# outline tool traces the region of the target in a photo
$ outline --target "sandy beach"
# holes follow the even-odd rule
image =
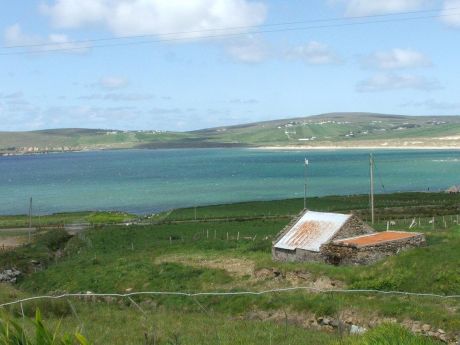
[[[460,146],[401,146],[380,146],[374,145],[352,146],[303,146],[264,146],[252,148],[250,149],[261,150],[460,150]]]

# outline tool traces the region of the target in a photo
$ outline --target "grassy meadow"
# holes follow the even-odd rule
[[[139,220],[131,225],[99,224],[70,238],[63,229],[41,230],[34,234],[34,243],[0,254],[0,270],[14,266],[26,273],[14,286],[0,284],[0,301],[8,301],[26,296],[75,292],[123,293],[137,291],[229,292],[266,290],[299,286],[322,289],[365,289],[392,290],[449,295],[460,294],[460,227],[457,223],[458,195],[427,193],[402,193],[377,196],[377,229],[420,231],[426,234],[428,247],[411,250],[372,265],[339,267],[315,263],[280,263],[271,261],[271,243],[277,234],[303,206],[303,200],[299,199],[212,206],[175,210]],[[129,298],[85,299],[73,298],[51,301],[35,301],[4,308],[8,316],[30,330],[34,327],[26,320],[33,317],[36,309],[40,309],[46,322],[52,328],[60,322],[60,332],[73,333],[78,330],[94,344],[386,344],[436,344],[432,339],[417,337],[405,331],[403,326],[415,320],[454,335],[460,328],[460,300],[431,297],[403,296],[368,293],[317,293],[307,290],[296,290],[291,292],[233,296],[134,296]],[[309,209],[358,213],[364,218],[368,217],[366,196],[308,198]],[[365,326],[386,323],[361,336],[350,337],[336,329],[321,331],[309,325],[311,318],[327,317],[343,320],[352,317],[354,323]]]

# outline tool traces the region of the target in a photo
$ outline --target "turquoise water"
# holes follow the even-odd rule
[[[303,159],[306,154],[310,162],[308,169],[309,196],[368,193],[369,177],[368,150],[334,151],[268,151],[245,149],[192,149],[187,150],[136,150],[69,153],[42,155],[0,157],[0,214],[22,214],[28,212],[28,198],[33,197],[35,210],[44,213],[85,210],[122,210],[138,213],[148,213],[178,207],[242,201],[303,197]],[[460,151],[388,151],[375,151],[376,169],[376,192],[441,190],[455,184],[460,184]]]

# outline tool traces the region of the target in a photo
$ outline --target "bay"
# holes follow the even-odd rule
[[[303,197],[304,156],[309,159],[308,174],[308,195],[313,196],[355,194],[369,193],[369,150],[330,150],[295,151],[248,149],[167,149],[161,150],[129,150],[84,152],[0,157],[0,214],[27,214],[29,197],[33,198],[35,212],[43,214],[66,211],[97,210],[120,210],[142,214],[152,213],[173,208],[244,201]],[[438,191],[460,183],[460,150],[376,150],[375,154],[376,168],[375,180],[376,192],[421,191]]]

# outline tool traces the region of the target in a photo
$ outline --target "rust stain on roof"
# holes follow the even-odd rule
[[[345,223],[350,217],[350,215],[331,213],[318,212],[308,211],[300,218],[298,222],[293,225],[286,233],[275,245],[276,248],[294,250],[297,248],[313,251],[319,251],[321,245],[330,240]]]
[[[387,232],[376,233],[369,235],[360,236],[352,238],[344,239],[335,241],[335,243],[344,244],[354,246],[367,246],[380,244],[385,242],[403,239],[414,237],[418,235],[417,233],[403,232],[389,231],[385,231]]]

